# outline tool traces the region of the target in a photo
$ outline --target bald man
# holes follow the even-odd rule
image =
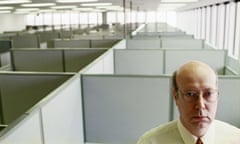
[[[161,126],[154,128],[147,132],[139,139],[138,144],[240,144],[240,129],[224,122],[215,119],[217,109],[218,101],[218,79],[217,75],[213,69],[208,65],[202,62],[198,61],[191,61],[181,66],[178,70],[174,72],[172,79],[173,87],[173,94],[174,100],[179,112],[179,119],[170,122]]]

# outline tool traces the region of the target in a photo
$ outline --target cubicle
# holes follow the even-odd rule
[[[14,105],[14,110],[11,106],[8,111],[4,106],[6,112],[11,111],[11,113],[21,112],[23,115],[17,114],[18,118],[12,122],[10,122],[8,126],[0,132],[0,144],[14,143],[35,144],[54,144],[52,143],[64,144],[68,143],[75,144],[84,143],[83,124],[82,110],[81,86],[79,75],[68,74],[64,73],[46,74],[29,73],[20,74],[13,73],[9,74],[1,74],[0,78],[5,80],[5,84],[1,84],[1,87],[4,86],[3,90],[5,99],[4,102],[12,106]],[[6,94],[12,98],[7,98]],[[27,103],[28,107],[25,107]]]
[[[191,60],[199,60],[207,63],[213,67],[220,75],[225,73],[226,52],[225,50],[216,50],[204,49],[206,50],[195,49],[189,50],[191,49],[161,49],[141,50],[119,49],[115,49],[114,52],[114,58],[115,74],[139,74],[152,75],[167,74],[171,74],[181,65]]]
[[[29,71],[50,72],[77,72],[90,63],[95,59],[105,52],[108,49],[93,49],[95,48],[87,49],[78,49],[74,48],[72,49],[68,48],[70,49],[13,49],[11,50],[12,68],[13,71]]]
[[[190,38],[191,39],[179,38],[150,38],[152,39],[145,38],[147,39],[144,38],[140,39],[127,39],[127,49],[158,49],[162,48],[167,49],[177,48],[192,49],[203,49],[204,47],[204,42],[203,40],[199,40]]]
[[[170,87],[170,81],[168,77],[162,76],[142,76],[120,75],[90,75],[82,75],[82,83],[84,111],[85,137],[85,142],[96,143],[119,143],[124,144],[131,143],[135,143],[141,134],[142,134],[147,130],[158,125],[170,121],[170,107],[171,105],[169,93]]]
[[[12,42],[13,41],[9,40],[0,39],[0,53],[8,52],[12,47]]]
[[[58,39],[52,40],[53,46],[55,48],[110,48],[114,45],[119,41],[121,40],[119,39],[104,39],[98,38],[100,39]]]
[[[6,66],[6,65],[10,64],[10,56],[9,52],[12,47],[12,41],[10,40],[4,39],[6,40],[2,39],[0,41],[0,67]]]
[[[23,73],[10,72],[6,73],[0,73],[0,78],[1,100],[1,123],[5,124],[9,124],[12,122],[35,104],[58,86],[68,79],[68,78],[73,75],[65,74],[55,74],[27,73]]]
[[[12,40],[12,47],[15,48],[38,48],[40,47],[39,40],[38,36],[34,34],[24,34],[22,35],[17,35],[11,38]]]

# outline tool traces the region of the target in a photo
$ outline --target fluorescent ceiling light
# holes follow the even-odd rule
[[[85,4],[81,4],[81,6],[109,6],[113,4],[111,3],[83,3]]]
[[[58,3],[76,3],[89,2],[95,2],[99,0],[57,0]]]
[[[113,6],[100,6],[96,7],[99,8],[107,10],[118,11],[122,11],[124,8],[120,6],[116,6],[112,5]]]
[[[72,10],[81,11],[93,11],[95,9],[91,8],[75,8]]]
[[[40,9],[36,8],[18,8],[20,9],[16,9],[16,11],[28,12],[37,11]]]
[[[68,6],[56,6],[50,7],[53,9],[72,9],[78,7],[76,6],[70,5]]]
[[[74,9],[73,10],[73,11],[77,11],[86,12],[103,12],[107,10],[96,9],[90,8],[76,8]]]
[[[13,7],[0,7],[0,10],[9,10],[13,9]]]
[[[0,15],[1,14],[11,13],[11,11],[7,10],[5,11],[0,11]]]
[[[30,4],[23,4],[20,6],[25,7],[43,7],[50,6],[54,6],[57,4],[53,3],[32,3]]]
[[[0,3],[1,5],[6,4],[17,4],[28,3],[32,2],[29,0],[1,0]]]

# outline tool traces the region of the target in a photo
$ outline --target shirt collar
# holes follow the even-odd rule
[[[197,140],[197,137],[191,134],[183,125],[179,119],[178,118],[177,125],[177,126],[179,130],[181,136],[185,144],[195,144]],[[208,130],[206,134],[202,137],[201,136],[201,140],[202,140],[204,144],[213,144],[214,142],[215,137],[214,134],[215,133],[214,128],[214,121],[213,121]]]

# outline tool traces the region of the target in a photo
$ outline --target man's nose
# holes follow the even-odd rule
[[[201,92],[198,96],[198,97],[196,101],[196,108],[199,109],[204,109],[205,107],[205,101],[202,93]]]

